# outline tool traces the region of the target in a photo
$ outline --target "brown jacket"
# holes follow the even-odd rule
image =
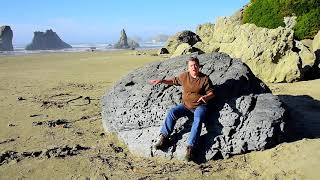
[[[198,77],[194,78],[192,77],[188,71],[181,74],[173,79],[173,84],[176,85],[180,85],[183,87],[183,91],[182,95],[183,103],[188,109],[194,109],[201,104],[203,104],[203,102],[197,102],[197,101],[200,97],[205,95],[209,93],[209,92],[213,92],[213,86],[211,81],[209,77],[206,75],[200,72]]]

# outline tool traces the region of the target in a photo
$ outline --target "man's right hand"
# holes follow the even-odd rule
[[[162,80],[156,79],[152,80],[149,80],[149,83],[154,85],[158,84],[162,82]]]

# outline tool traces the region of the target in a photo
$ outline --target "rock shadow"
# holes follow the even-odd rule
[[[278,96],[285,106],[289,114],[289,118],[287,126],[288,130],[287,138],[286,139],[290,142],[300,140],[304,138],[320,138],[320,101],[316,100],[311,97],[307,95],[296,96],[288,95],[280,95]]]

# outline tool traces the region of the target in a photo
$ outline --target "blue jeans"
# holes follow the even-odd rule
[[[194,120],[192,124],[191,133],[188,139],[188,145],[191,146],[195,146],[200,135],[202,126],[202,123],[206,117],[207,108],[206,105],[201,105],[197,107],[194,111],[192,111],[188,109],[182,104],[176,106],[171,109],[170,110],[167,115],[163,126],[160,132],[162,134],[166,137],[167,137],[171,134],[173,130],[177,120],[182,117],[188,116],[189,117],[193,115],[194,116]]]

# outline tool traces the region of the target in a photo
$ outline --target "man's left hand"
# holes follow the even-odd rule
[[[198,103],[202,101],[203,102],[206,104],[207,102],[206,96],[201,96],[197,101]]]

